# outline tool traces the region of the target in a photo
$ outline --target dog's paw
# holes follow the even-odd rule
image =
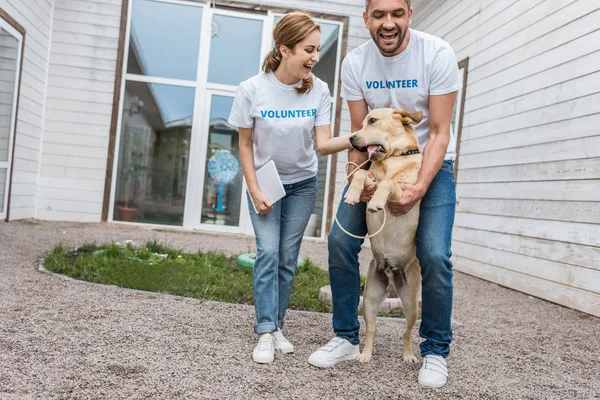
[[[418,360],[412,353],[410,354],[404,354],[404,356],[403,358],[405,363],[413,364],[418,362]]]
[[[372,354],[363,352],[358,356],[357,360],[362,363],[370,362],[372,358]]]
[[[356,204],[360,201],[360,192],[357,192],[353,190],[349,189],[346,193],[344,197],[344,202],[349,205],[352,206]]]
[[[377,201],[374,199],[372,199],[367,205],[367,207],[368,211],[373,212],[377,212],[383,209],[384,208],[386,203],[383,201]]]

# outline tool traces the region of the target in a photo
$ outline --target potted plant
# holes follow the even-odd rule
[[[122,205],[118,207],[119,217],[119,221],[132,222],[137,212],[137,208],[135,202],[141,191],[141,184],[139,179],[143,173],[143,166],[141,163],[131,160],[122,171],[122,176],[125,187],[125,193]]]

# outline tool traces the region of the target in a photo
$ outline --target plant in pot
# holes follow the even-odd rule
[[[123,201],[121,206],[118,207],[119,217],[119,221],[132,222],[137,212],[137,207],[135,202],[141,191],[141,184],[139,179],[143,173],[143,165],[138,162],[130,161],[122,171],[122,176],[125,187],[125,192]]]

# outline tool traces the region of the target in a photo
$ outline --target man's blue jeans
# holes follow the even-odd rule
[[[451,322],[453,291],[451,253],[451,235],[454,221],[456,197],[452,161],[446,159],[420,203],[420,216],[416,239],[417,253],[421,268],[422,280],[422,321],[418,332],[424,340],[420,345],[421,355],[439,355],[445,357],[449,354],[452,337]],[[347,236],[334,222],[328,239],[329,259],[329,271],[333,302],[333,327],[337,336],[344,338],[355,344],[359,343],[359,326],[357,310],[360,296],[360,280],[358,254],[364,241]],[[337,218],[346,230],[360,236],[366,235],[366,203],[349,206],[342,201],[338,207]]]
[[[254,210],[248,194],[248,200],[251,219],[256,237],[257,256],[254,266],[254,297],[256,317],[256,322],[254,329],[257,334],[273,332],[282,327],[293,284],[299,252],[304,232],[314,207],[318,189],[318,180],[316,176],[300,182],[283,185],[286,192],[285,197],[273,205],[273,210],[265,215],[259,215]]]

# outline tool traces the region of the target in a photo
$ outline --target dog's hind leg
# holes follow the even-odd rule
[[[412,331],[418,316],[419,305],[418,301],[421,287],[421,277],[418,259],[415,257],[413,261],[402,271],[397,271],[396,276],[397,290],[402,303],[406,321],[403,336],[403,358],[405,362],[412,363],[419,362],[414,355],[412,348]]]
[[[368,362],[371,360],[376,334],[376,317],[381,304],[385,298],[387,293],[386,286],[387,288],[388,279],[383,269],[378,266],[375,259],[371,259],[369,266],[364,295],[363,308],[363,312],[365,320],[366,330],[366,339],[363,351],[357,359],[361,362]]]

